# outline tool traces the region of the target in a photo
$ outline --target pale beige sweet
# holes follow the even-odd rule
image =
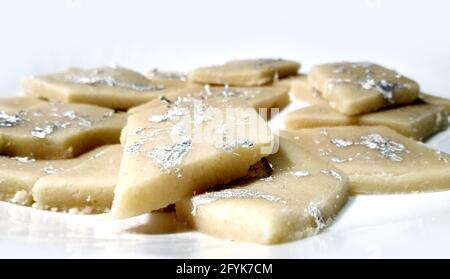
[[[388,127],[403,135],[420,141],[424,141],[436,133],[446,129],[449,125],[447,112],[445,107],[438,105],[422,104],[418,104],[367,114],[361,116],[359,121],[360,125],[380,125]]]
[[[299,75],[292,78],[290,82],[290,93],[294,99],[301,101],[306,102],[313,105],[317,105],[328,106],[327,102],[323,98],[318,90],[312,87],[308,82],[306,75]]]
[[[356,194],[415,192],[432,191],[450,189],[450,155],[429,148],[423,144],[403,136],[388,128],[380,126],[344,126],[329,128],[313,128],[294,131],[281,131],[282,135],[297,143],[310,152],[333,164],[348,176],[349,180],[351,193]]]
[[[142,104],[159,97],[172,91],[178,89],[178,85],[166,84],[151,81],[142,74],[124,68],[116,67],[100,67],[102,68],[87,69],[71,68],[63,72],[54,74],[28,77],[22,81],[22,90],[26,95],[67,102],[91,104],[121,110],[126,110],[132,107]]]
[[[0,153],[4,155],[15,156],[27,156],[39,159],[58,159],[74,157],[100,145],[118,143],[121,129],[126,124],[126,113],[116,113],[110,109],[89,105],[78,104],[50,103],[45,102],[26,109],[11,110],[7,113],[0,114],[0,136],[1,140]]]
[[[422,141],[427,139],[434,134],[447,128],[448,126],[448,114],[443,106],[426,104],[417,104],[396,108],[355,116],[348,116],[341,114],[330,108],[325,106],[313,106],[307,107],[288,113],[285,118],[285,124],[287,129],[296,129],[320,127],[342,126],[355,125],[379,125],[388,127],[407,137]]]
[[[280,148],[278,153],[267,157],[273,168],[272,176],[260,179],[232,182],[220,190],[203,193],[184,200],[176,204],[177,218],[186,221],[195,229],[219,237],[234,240],[269,244],[283,242],[302,238],[316,233],[329,224],[346,202],[348,193],[347,179],[340,171],[308,153],[305,149],[284,139],[280,139]]]
[[[252,107],[256,109],[284,108],[289,102],[288,88],[279,86],[243,87],[226,87],[216,86],[212,87],[206,86],[199,86],[192,85],[176,92],[177,93],[169,95],[162,99],[158,99],[137,107],[130,109],[128,113],[133,113],[151,110],[153,107],[169,100],[174,101],[178,97],[189,96],[200,97],[204,96],[210,99],[224,99],[233,101],[238,103],[239,106],[245,106]]]
[[[429,104],[440,105],[445,107],[448,114],[449,113],[450,115],[450,100],[448,99],[423,93],[422,92],[419,96],[419,100],[420,99],[424,102]]]
[[[290,89],[291,87],[291,82],[297,78],[299,77],[296,75],[293,76],[289,76],[284,78],[279,79],[279,78],[273,80],[271,84],[273,86],[281,86],[286,87]]]
[[[7,201],[24,205],[32,205],[33,200],[31,191],[36,181],[40,178],[48,175],[52,175],[75,166],[88,159],[95,154],[96,150],[94,150],[76,158],[60,160],[37,160],[27,157],[12,157],[0,156],[0,200]]]
[[[0,98],[0,112],[7,112],[5,113],[15,112],[29,108],[37,105],[41,105],[46,103],[45,101],[37,98],[31,97],[22,96],[18,97],[14,97]]]
[[[394,71],[372,63],[355,63],[344,62],[338,63],[324,64],[313,67],[308,75],[308,83],[321,93],[323,98],[327,100],[329,106],[342,113],[348,115],[355,115],[375,111],[389,106],[410,103],[417,99],[419,92],[419,85],[414,81]]]
[[[151,111],[145,111],[131,114],[128,118],[124,151],[119,173],[119,178],[111,211],[112,218],[125,218],[160,209],[198,191],[228,182],[245,175],[250,167],[272,150],[273,138],[264,120],[251,108],[233,108],[238,105],[226,99],[211,99],[184,97],[172,103],[154,107]]]
[[[152,110],[153,106],[158,106],[165,103],[175,101],[179,97],[183,97],[196,92],[202,92],[204,87],[204,86],[197,84],[190,83],[186,83],[185,85],[169,92],[161,96],[143,104],[131,108],[126,112],[129,114],[133,114],[139,112]]]
[[[231,87],[228,92],[235,92],[237,100],[240,98],[246,101],[247,105],[256,109],[269,109],[276,108],[280,109],[285,107],[289,102],[289,92],[288,88],[278,87]],[[223,90],[221,89],[213,89],[213,92]],[[225,90],[221,92],[227,92],[227,90]],[[241,97],[238,95],[241,94]],[[226,94],[228,93],[221,93]]]
[[[51,208],[64,211],[68,211],[78,209],[78,211],[88,213],[95,213],[108,211],[111,207],[121,159],[122,155],[122,147],[119,145],[110,145],[96,148],[94,152],[90,152],[90,156],[85,160],[77,165],[52,175],[45,176],[39,179],[34,185],[32,192],[33,198],[39,208]]]
[[[284,119],[285,125],[287,129],[298,129],[309,128],[322,127],[337,126],[354,125],[358,125],[358,116],[347,116],[335,111],[329,107],[325,106],[314,105],[306,107],[287,113]]]
[[[189,73],[189,80],[193,82],[208,84],[226,85],[235,86],[258,86],[266,84],[275,79],[297,74],[300,67],[299,63],[293,61],[278,59],[247,59],[243,60],[233,60],[221,65],[198,68]]]
[[[188,79],[187,74],[181,72],[169,71],[162,71],[156,68],[146,71],[145,75],[147,78],[155,82],[159,82],[176,85],[184,85],[188,83]]]

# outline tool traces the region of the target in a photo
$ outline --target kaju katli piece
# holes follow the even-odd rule
[[[123,149],[120,144],[103,146],[91,151],[85,160],[72,167],[63,170],[52,175],[45,176],[36,181],[32,190],[32,195],[37,207],[47,209],[47,208],[54,209],[61,211],[75,211],[89,213],[102,213],[110,210],[114,194],[114,189],[116,185]]]
[[[295,240],[315,234],[329,225],[346,202],[348,194],[347,189],[347,178],[339,171],[308,152],[300,146],[281,138],[278,153],[266,157],[273,169],[272,175],[263,178],[239,180],[228,184],[217,190],[208,191],[184,199],[176,204],[176,212],[178,218],[185,221],[196,230],[226,239],[269,244]]]
[[[347,115],[356,115],[374,111],[391,106],[411,103],[416,100],[420,92],[419,85],[414,81],[394,71],[373,63],[365,62],[359,62],[355,63],[347,62],[333,63],[314,66],[308,74],[308,83],[321,94],[322,97],[327,101],[329,106],[341,113]]]
[[[214,99],[225,99],[239,104],[239,106],[246,106],[258,109],[269,109],[276,108],[280,109],[286,106],[289,102],[288,88],[280,86],[241,87],[217,86],[205,86],[191,85],[164,97],[133,108],[128,111],[130,113],[134,113],[142,111],[151,110],[151,108],[165,100],[172,101],[176,100],[177,97],[190,97]]]
[[[130,108],[160,97],[182,87],[180,84],[165,83],[151,80],[139,73],[122,67],[101,67],[89,69],[70,68],[63,72],[53,74],[33,76],[24,79],[22,83],[22,90],[26,95],[71,103],[81,103],[95,105],[120,110],[126,110]]]
[[[8,112],[3,111],[0,115],[0,154],[12,156],[26,156],[38,159],[61,159],[74,157],[101,145],[118,143],[121,130],[126,122],[126,113],[115,113],[113,110],[96,106],[80,104],[68,104],[56,102],[43,102],[24,109],[22,104],[18,105],[16,109],[11,108]]]
[[[450,155],[427,147],[422,143],[401,135],[389,128],[380,126],[341,126],[343,127],[314,128],[291,131],[281,131],[281,135],[298,144],[313,154],[332,164],[349,177],[350,193],[355,194],[424,192],[450,189]]]
[[[299,63],[292,61],[280,59],[246,59],[242,60],[233,60],[221,65],[197,68],[188,74],[189,81],[204,84],[238,86],[259,86],[267,84],[276,79],[297,74],[300,67]]]
[[[111,211],[112,218],[125,218],[160,209],[176,202],[187,196],[214,186],[220,185],[246,175],[250,167],[272,151],[273,137],[266,123],[253,108],[240,107],[239,104],[226,99],[185,97],[152,108],[152,110],[133,113],[128,118],[124,147],[124,152],[119,173],[119,178]]]
[[[285,116],[285,124],[287,129],[297,129],[323,127],[359,125],[378,125],[388,127],[403,135],[420,141],[424,141],[436,133],[446,129],[448,126],[448,116],[445,107],[439,105],[423,104],[416,104],[402,107],[383,110],[376,112],[353,116],[343,115],[327,106],[311,106],[299,109],[289,113]]]
[[[104,147],[100,147],[75,158],[70,159],[48,160],[38,160],[28,157],[12,157],[0,156],[0,200],[7,201],[23,205],[30,205],[33,203],[32,190],[36,182],[42,177],[57,174],[80,164],[88,160]],[[73,179],[66,183],[77,183]]]

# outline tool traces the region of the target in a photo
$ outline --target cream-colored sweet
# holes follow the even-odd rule
[[[353,63],[344,62],[338,63],[324,64],[313,67],[308,75],[308,83],[320,92],[323,98],[327,100],[329,106],[342,113],[348,115],[355,115],[375,111],[389,106],[410,103],[417,99],[419,92],[419,85],[414,81],[394,71],[372,63]]]
[[[188,79],[187,74],[181,72],[169,71],[162,71],[156,68],[146,71],[145,75],[147,78],[155,82],[159,82],[177,85],[185,85],[188,81],[187,82]]]
[[[293,98],[300,101],[306,102],[312,105],[317,105],[328,106],[327,102],[323,98],[318,90],[312,87],[308,82],[306,75],[299,75],[292,78],[290,82],[290,93]]]
[[[88,159],[95,154],[95,150],[94,150],[76,158],[60,160],[37,160],[27,157],[10,157],[0,156],[0,200],[2,200],[24,205],[32,205],[33,200],[31,191],[36,181],[40,178],[48,175],[52,175],[63,171],[79,164]]]
[[[116,67],[100,67],[102,68],[87,69],[71,68],[63,72],[54,74],[37,76],[26,78],[22,83],[22,90],[26,95],[73,103],[82,103],[96,105],[114,109],[125,110],[144,103],[169,93],[173,90],[178,89],[178,85],[164,84],[157,82],[153,82],[141,74],[124,68]]]
[[[140,105],[131,108],[126,112],[129,114],[133,114],[139,112],[152,110],[153,107],[158,106],[162,104],[166,104],[167,102],[171,102],[175,101],[179,97],[183,97],[187,96],[196,92],[202,92],[204,87],[204,86],[197,84],[190,83],[186,83],[183,87],[178,87],[178,90],[173,90],[162,96]]]
[[[246,174],[249,168],[272,150],[273,138],[264,120],[251,108],[235,108],[239,105],[225,99],[212,99],[185,97],[161,106],[156,106],[152,110],[131,114],[128,118],[124,151],[119,173],[119,178],[111,211],[113,218],[126,218],[162,208],[198,191],[228,182]]]
[[[419,100],[420,99],[424,102],[429,104],[438,105],[444,106],[448,114],[450,114],[450,100],[448,99],[423,93],[422,92],[419,96]]]
[[[288,104],[289,102],[288,88],[279,86],[245,87],[223,87],[217,86],[213,87],[207,86],[190,86],[178,91],[170,96],[166,96],[166,98],[155,100],[148,103],[129,110],[130,114],[143,111],[148,111],[162,102],[168,102],[166,100],[175,101],[177,97],[190,96],[199,97],[218,100],[223,99],[235,102],[240,106],[245,106],[252,107],[256,109],[261,109],[282,108]]]
[[[270,244],[299,239],[316,233],[329,224],[346,202],[347,198],[347,179],[340,171],[311,155],[301,147],[281,138],[279,152],[267,158],[273,168],[272,175],[262,179],[239,181],[228,184],[224,189],[203,193],[184,200],[176,204],[177,217],[188,222],[193,228],[206,233],[226,239]]]
[[[193,82],[208,84],[226,85],[235,86],[258,86],[266,84],[275,79],[297,74],[300,67],[299,63],[293,61],[278,59],[248,59],[244,60],[233,60],[221,65],[198,68],[189,73],[189,80]]]
[[[344,126],[329,128],[313,128],[294,131],[282,131],[281,135],[297,143],[310,152],[333,164],[349,177],[350,193],[357,194],[417,192],[450,189],[450,155],[429,148],[423,144],[403,136],[388,128],[380,126]]]
[[[444,106],[425,104],[418,104],[367,114],[361,116],[359,121],[360,125],[380,125],[388,127],[403,135],[420,141],[424,141],[436,133],[446,129],[449,125],[447,113]]]
[[[90,152],[90,156],[85,160],[77,165],[52,175],[41,177],[34,185],[32,192],[33,198],[39,207],[46,208],[52,208],[65,211],[75,208],[82,212],[95,213],[108,211],[111,207],[121,159],[122,155],[122,147],[119,145],[110,145],[96,148],[94,152]]]
[[[0,98],[0,113],[9,113],[14,112],[12,113],[22,110],[24,110],[37,105],[41,105],[46,103],[45,101],[37,98],[22,96],[18,97],[14,97]]]
[[[324,127],[339,126],[354,125],[358,125],[358,116],[347,116],[335,111],[329,107],[325,106],[314,105],[306,107],[287,113],[284,119],[285,125],[287,129],[300,129],[307,128]]]
[[[313,106],[307,107],[288,113],[285,118],[285,124],[287,129],[296,129],[322,127],[358,125],[379,125],[388,127],[407,137],[422,141],[427,139],[434,134],[447,128],[448,126],[448,114],[443,106],[426,104],[417,104],[396,108],[355,116],[346,116],[326,106]]]
[[[11,110],[7,113],[0,114],[0,136],[1,140],[0,153],[4,155],[15,156],[26,156],[38,159],[58,159],[74,157],[98,146],[106,144],[118,143],[120,132],[126,121],[126,113],[116,113],[110,109],[89,105],[78,104],[50,103],[45,102],[26,109]]]

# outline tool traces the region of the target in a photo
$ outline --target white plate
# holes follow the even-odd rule
[[[164,230],[170,231],[174,229],[175,224],[170,214],[149,214],[121,221],[108,220],[105,216],[86,216],[47,212],[0,202],[0,257],[148,257],[169,258],[173,257],[192,258],[293,258],[363,257],[368,258],[391,257],[450,257],[450,191],[432,193],[393,195],[371,195],[352,197],[332,225],[317,236],[281,245],[268,246],[234,242],[218,239],[196,232],[164,233]],[[442,151],[450,152],[450,131],[448,130],[433,137],[427,144]],[[302,105],[301,103],[293,103],[270,122],[274,130],[281,127],[283,114]]]
[[[256,57],[279,57],[297,59],[303,63],[302,70],[307,71],[310,66],[319,63],[346,60],[361,60],[374,61],[396,69],[419,81],[423,91],[450,98],[450,85],[448,77],[450,66],[450,40],[448,35],[450,1],[399,0],[395,1],[372,0],[324,1],[297,1],[229,0],[221,3],[206,0],[190,1],[115,1],[93,0],[39,1],[5,1],[0,7],[0,32],[2,39],[0,54],[0,95],[13,94],[17,89],[20,80],[24,75],[58,71],[68,66],[91,67],[113,62],[140,70],[156,66],[162,69],[187,70],[197,66],[223,62],[230,59]],[[144,226],[150,216],[143,216],[122,222],[102,220],[99,216],[75,216],[39,211],[0,202],[0,257],[295,257],[450,257],[450,191],[424,194],[359,196],[351,199],[334,224],[318,236],[282,245],[266,246],[237,243],[217,239],[198,233],[183,233],[164,235],[129,234],[126,230],[152,231],[153,225]],[[450,153],[450,131],[437,135],[426,144]],[[158,224],[167,220],[152,215],[152,221]]]

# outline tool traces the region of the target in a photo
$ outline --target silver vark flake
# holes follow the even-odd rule
[[[46,166],[41,170],[45,173],[50,175],[58,173],[64,170],[63,168],[55,168],[54,166],[50,165]]]
[[[396,142],[385,137],[379,134],[374,133],[369,135],[361,136],[359,143],[373,150],[378,150],[382,158],[386,158],[392,161],[400,162],[404,159],[400,155],[405,149],[404,145]]]
[[[438,160],[440,161],[444,161],[442,162],[448,163],[448,159],[447,161],[446,157],[444,157],[444,154],[447,155],[446,153],[442,154],[444,153],[440,151],[436,151],[437,156],[438,154]]]
[[[44,139],[45,138],[49,135],[53,133],[56,128],[57,128],[55,124],[48,124],[43,127],[34,127],[31,132],[32,136],[38,138]]]
[[[274,177],[273,176],[270,176],[266,177],[259,179],[266,182],[270,182],[274,180]]]
[[[333,156],[330,160],[335,163],[343,163],[349,161],[353,160],[351,158],[347,159],[340,158],[336,156]]]
[[[395,89],[399,86],[395,83],[393,83],[384,79],[378,80],[375,79],[369,76],[361,81],[358,83],[362,86],[361,87],[367,90],[371,90],[373,89],[379,92],[389,104],[394,104],[395,102],[395,95],[394,97]]]
[[[342,182],[343,179],[341,175],[337,172],[331,169],[327,169],[325,170],[321,170],[321,174],[322,173],[326,175],[330,176],[336,179],[340,182]]]
[[[227,199],[261,199],[266,200],[270,202],[281,203],[285,204],[286,201],[276,196],[269,194],[250,189],[240,188],[234,188],[232,189],[228,189],[220,191],[212,192],[207,192],[193,197],[191,200],[193,208],[192,211],[192,215],[196,215],[197,210],[199,206],[207,204],[214,202],[218,200]]]
[[[0,127],[11,127],[16,126],[21,124],[24,120],[19,114],[15,114],[11,115],[2,111],[1,113],[0,111]]]
[[[37,161],[33,158],[28,157],[24,156],[26,157],[22,157],[16,156],[18,157],[13,157],[11,158],[19,162],[24,163],[31,163]]]
[[[254,146],[254,142],[252,140],[244,138],[239,138],[236,140],[230,140],[226,137],[222,137],[222,142],[218,143],[215,144],[215,147],[223,150],[226,152],[230,152],[234,151],[234,149],[238,147],[245,148],[250,148]]]
[[[92,121],[87,118],[89,117],[85,116],[81,116],[79,117],[78,118],[78,125],[83,128],[87,128],[91,127],[92,123]]]
[[[176,125],[173,125],[170,129],[170,136],[173,137],[182,137],[186,136],[186,132],[184,128],[182,127],[180,123]]]
[[[341,148],[348,147],[354,144],[353,143],[351,140],[350,140],[338,138],[331,138],[331,143],[332,143],[338,147]]]
[[[75,112],[73,111],[68,111],[66,112],[62,115],[70,120],[74,120],[77,116]]]
[[[91,73],[93,74],[79,75],[70,75],[66,76],[65,81],[70,83],[90,85],[100,85],[98,84],[106,85],[112,87],[117,87],[129,89],[136,91],[159,91],[165,88],[162,85],[149,82],[147,83],[140,83],[123,80],[116,78],[110,75],[97,73]]]
[[[224,97],[235,97],[240,96],[244,93],[242,91],[235,89],[236,90],[232,90],[226,87],[227,88],[223,88],[225,89],[219,92],[219,96]]]
[[[192,146],[192,140],[186,140],[182,142],[169,145],[159,146],[152,149],[148,152],[148,156],[159,166],[161,170],[168,172],[172,169],[180,165],[184,156],[191,150]]]
[[[172,120],[176,118],[177,117],[185,115],[188,113],[187,109],[181,107],[175,106],[173,106],[169,108],[169,110],[163,113],[155,115],[150,116],[150,118],[148,120],[151,122],[158,123],[163,122],[168,120]]]
[[[104,149],[103,151],[101,151],[91,156],[88,160],[94,160],[104,155],[105,153]]]
[[[323,218],[320,210],[317,206],[316,204],[311,202],[308,206],[307,210],[309,215],[311,215],[314,219],[314,221],[316,224],[317,229],[320,230],[326,227],[326,223]]]
[[[308,171],[304,171],[300,170],[301,171],[292,171],[289,173],[297,178],[310,176],[311,175]]]
[[[125,153],[129,154],[130,155],[138,155],[140,151],[141,146],[144,144],[145,144],[145,140],[141,139],[138,140],[130,144],[125,147]]]
[[[108,118],[113,116],[114,115],[114,111],[113,110],[105,112],[102,116],[102,118]]]

